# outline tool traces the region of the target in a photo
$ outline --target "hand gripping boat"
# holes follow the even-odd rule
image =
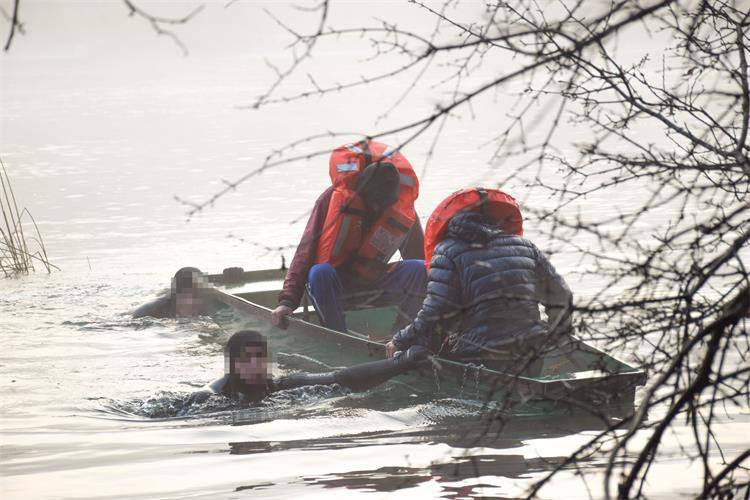
[[[636,387],[645,383],[646,373],[573,336],[568,336],[555,344],[543,350],[536,368],[527,372],[507,368],[508,362],[498,364],[495,360],[471,363],[437,357],[432,358],[431,367],[397,377],[398,382],[405,384],[415,393],[433,393],[437,396],[472,399],[490,403],[492,408],[510,415],[555,415],[581,412],[621,417],[632,413]],[[286,359],[306,360],[304,370],[310,370],[310,362],[319,363],[320,371],[381,359],[385,356],[385,345],[389,340],[396,313],[392,307],[370,308],[345,311],[349,333],[338,332],[321,326],[315,313],[306,299],[290,320],[286,330],[271,326],[271,310],[275,307],[286,269],[273,269],[244,272],[241,268],[229,268],[222,274],[210,275],[208,280],[215,285],[214,292],[218,301],[230,307],[217,313],[214,318],[228,329],[252,328],[267,335],[272,352],[284,354]]]

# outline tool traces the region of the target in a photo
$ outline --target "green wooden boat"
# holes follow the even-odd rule
[[[632,412],[636,387],[645,383],[646,373],[572,336],[541,353],[541,367],[538,362],[533,373],[510,373],[493,360],[471,363],[437,357],[433,358],[432,368],[399,376],[398,381],[417,393],[433,393],[438,397],[453,397],[484,401],[501,412],[514,415],[544,415],[583,411],[610,416],[623,416]],[[272,327],[270,319],[286,270],[274,269],[244,272],[239,268],[230,268],[223,273],[209,276],[218,300],[229,307],[217,313],[216,320],[232,331],[247,328],[258,330],[267,335],[271,349],[286,368],[322,371],[383,358],[395,317],[395,310],[391,308],[370,308],[346,311],[349,333],[338,332],[321,326],[314,311],[306,300],[294,314],[287,329]],[[508,367],[507,360],[499,364]]]

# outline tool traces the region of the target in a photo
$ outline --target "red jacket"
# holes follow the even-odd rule
[[[297,249],[289,267],[282,290],[279,295],[279,304],[286,305],[294,309],[298,307],[304,292],[305,286],[310,268],[314,265],[318,240],[323,228],[334,187],[330,186],[320,196],[315,203]],[[416,222],[400,249],[400,253],[403,259],[424,259],[424,233],[418,217]]]

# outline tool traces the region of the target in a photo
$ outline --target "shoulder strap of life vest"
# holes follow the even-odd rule
[[[361,239],[362,221],[367,213],[363,204],[354,192],[336,188],[331,197],[323,227],[317,245],[315,263],[329,263],[336,268],[345,262],[347,258],[358,246]]]

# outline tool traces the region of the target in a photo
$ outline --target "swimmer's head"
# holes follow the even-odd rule
[[[232,392],[243,394],[248,399],[260,399],[266,394],[270,376],[269,370],[267,342],[265,337],[257,331],[249,330],[237,331],[231,336],[225,348],[225,372],[229,375]]]
[[[172,290],[176,293],[183,292],[192,289],[198,277],[202,276],[200,269],[193,267],[183,267],[177,271],[172,279]]]
[[[206,305],[206,299],[204,291],[209,288],[208,281],[205,276],[198,268],[192,267],[184,267],[177,271],[172,280],[172,296],[175,302],[175,312],[176,316],[193,316],[205,313]]]

